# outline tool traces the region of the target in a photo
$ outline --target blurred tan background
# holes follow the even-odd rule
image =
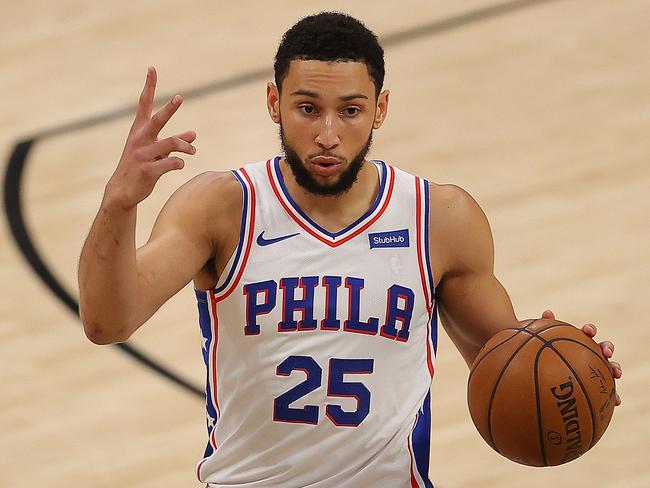
[[[22,181],[22,211],[38,251],[62,286],[76,296],[76,267],[81,246],[101,199],[103,187],[117,163],[131,120],[130,114],[59,131],[51,130],[134,105],[149,65],[158,67],[160,95],[191,94],[197,87],[208,87],[201,96],[189,97],[166,131],[196,129],[198,153],[182,172],[167,176],[140,208],[138,239],[143,243],[161,206],[174,189],[200,171],[233,168],[274,155],[279,149],[277,130],[265,111],[265,79],[281,34],[303,15],[326,9],[341,9],[364,20],[386,42],[387,88],[391,90],[390,117],[375,137],[372,155],[439,183],[454,182],[471,192],[489,216],[495,237],[497,274],[510,293],[520,318],[536,317],[550,307],[560,319],[579,325],[592,321],[600,327],[599,339],[612,339],[625,373],[618,386],[623,399],[604,438],[589,453],[564,467],[541,469],[523,467],[501,458],[484,443],[470,421],[464,397],[468,369],[441,329],[433,397],[431,478],[438,487],[650,487],[648,385],[650,378],[648,310],[650,280],[650,4],[646,0],[513,2],[505,9],[487,1],[296,1],[248,2],[142,0],[95,2],[77,0],[4,2],[0,19],[0,148],[5,166],[17,141],[34,139]],[[98,347],[87,341],[76,317],[54,296],[23,259],[5,222],[0,228],[0,275],[3,291],[0,306],[0,487],[196,487],[195,468],[206,440],[203,400],[144,367],[114,347]],[[129,341],[157,361],[200,387],[204,378],[194,297],[190,286],[176,296]],[[217,88],[212,84],[251,73],[251,80]]]

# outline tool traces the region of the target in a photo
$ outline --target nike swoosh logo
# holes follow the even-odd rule
[[[301,233],[296,233],[288,235],[278,237],[274,238],[266,239],[263,237],[264,231],[263,231],[258,235],[256,243],[260,246],[267,246],[290,238],[300,234]]]

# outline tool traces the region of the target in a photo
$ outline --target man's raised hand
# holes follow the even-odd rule
[[[140,97],[135,118],[126,141],[124,149],[118,165],[106,187],[105,199],[125,210],[131,209],[151,194],[155,185],[160,177],[167,172],[184,168],[184,160],[176,156],[169,156],[173,151],[192,155],[196,153],[196,148],[191,144],[196,138],[195,131],[186,131],[164,139],[158,139],[159,133],[184,101],[180,95],[175,95],[168,103],[152,116],[157,75],[155,68],[149,67],[147,73],[146,82]]]

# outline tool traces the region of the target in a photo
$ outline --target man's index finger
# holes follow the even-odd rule
[[[150,119],[154,101],[156,82],[157,84],[157,74],[154,66],[148,67],[145,84],[140,96],[136,117],[136,122],[143,122]]]

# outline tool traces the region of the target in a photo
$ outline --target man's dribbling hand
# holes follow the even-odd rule
[[[613,356],[614,350],[614,346],[612,342],[608,341],[603,341],[599,343],[604,356],[609,359]],[[622,369],[620,363],[613,361],[609,361],[611,366],[613,375],[615,379],[620,379],[622,375]],[[586,335],[592,338],[596,336],[597,330],[594,324],[586,324],[581,329]],[[555,320],[554,314],[551,310],[547,310],[542,314],[542,318]],[[621,399],[617,391],[616,393],[615,400],[615,405],[617,406],[621,404]]]
[[[191,144],[196,138],[195,131],[186,131],[164,139],[158,140],[158,134],[184,101],[180,95],[176,95],[156,113],[152,116],[157,75],[155,68],[149,67],[147,73],[146,82],[140,97],[135,118],[126,141],[124,149],[117,168],[106,186],[105,199],[125,210],[131,209],[151,194],[155,185],[160,177],[169,171],[183,169],[185,160],[175,156],[169,156],[173,151],[192,155],[196,153],[195,147]]]

